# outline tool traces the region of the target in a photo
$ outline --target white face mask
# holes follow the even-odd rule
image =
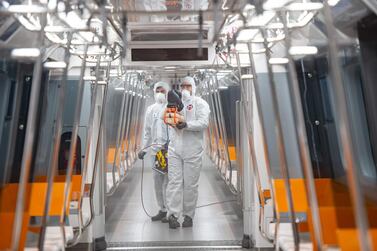
[[[183,101],[188,100],[191,96],[190,92],[188,90],[184,89],[182,92],[182,99]]]
[[[162,104],[166,102],[166,99],[165,94],[161,93],[155,93],[154,97],[156,102]]]

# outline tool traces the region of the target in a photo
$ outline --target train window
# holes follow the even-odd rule
[[[347,30],[348,42],[339,46],[339,60],[343,83],[345,88],[347,104],[347,109],[349,117],[354,148],[356,165],[364,181],[376,181],[376,130],[377,122],[375,97],[377,93],[374,81],[377,77],[375,72],[376,56],[376,36],[372,30],[376,28],[375,19],[372,23],[369,18],[368,25],[358,25],[359,34]],[[296,67],[302,98],[309,144],[315,177],[321,178],[340,178],[344,176],[345,172],[340,149],[338,134],[338,125],[336,119],[337,112],[334,108],[334,91],[330,80],[328,55],[325,48],[322,48],[323,53],[314,57],[307,57],[296,61]]]
[[[377,158],[377,97],[377,88],[376,84],[377,74],[376,70],[377,60],[377,35],[375,31],[377,30],[377,15],[372,15],[365,18],[359,22],[358,27],[358,32],[360,44],[361,56],[363,59],[362,65],[363,67],[362,71],[363,75],[363,85],[362,85],[367,117],[367,122],[373,157],[376,164]]]
[[[225,127],[228,139],[228,143],[230,147],[235,145],[236,133],[236,104],[235,100],[240,100],[240,87],[238,86],[231,86],[233,87],[229,87],[226,91],[220,91],[220,98],[221,96],[223,114],[228,118],[226,119],[225,120]]]
[[[71,144],[72,132],[66,132],[61,135],[61,136],[58,165],[58,174],[60,175],[64,175],[67,173],[69,157],[69,153]],[[81,174],[81,140],[79,136],[77,136],[76,150],[75,151],[74,155],[73,174]]]

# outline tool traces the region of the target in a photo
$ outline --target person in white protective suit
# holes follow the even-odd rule
[[[170,88],[168,84],[164,82],[157,82],[154,86],[154,93],[155,103],[149,106],[146,111],[144,123],[144,134],[142,142],[142,150],[138,154],[139,159],[143,159],[147,152],[146,147],[153,145],[148,149],[151,149],[151,162],[154,166],[156,153],[164,147],[162,146],[168,142],[168,130],[167,125],[162,121],[161,116],[166,108],[167,98],[167,93]],[[160,208],[158,214],[152,217],[152,221],[161,221],[167,224],[166,193],[166,189],[168,181],[167,175],[153,169],[153,174],[155,194],[158,205]]]
[[[185,77],[181,83],[180,87],[182,92],[182,101],[185,107],[182,111],[185,121],[176,125],[176,127],[170,128],[170,141],[168,151],[168,156],[169,170],[168,174],[169,180],[167,190],[167,200],[169,227],[173,229],[179,227],[178,217],[183,214],[184,220],[181,227],[192,227],[198,196],[198,186],[202,163],[202,158],[204,150],[204,130],[208,127],[210,110],[206,101],[199,97],[195,96],[195,80],[191,77]]]

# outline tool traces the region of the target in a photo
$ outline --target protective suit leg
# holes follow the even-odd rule
[[[183,192],[183,215],[186,215],[192,218],[194,218],[198,197],[198,193],[199,179],[202,166],[202,160],[203,150],[199,154],[191,156],[188,158],[185,157],[183,166],[184,178],[183,183],[184,187]]]
[[[179,215],[182,211],[182,207],[183,185],[183,161],[180,155],[169,149],[168,158],[169,164],[168,179],[169,179],[167,188],[166,193],[167,191],[167,198],[168,216],[173,215],[179,218]]]
[[[168,179],[167,175],[163,174],[155,170],[153,170],[154,189],[155,191],[156,200],[160,209],[160,211],[165,212],[167,212],[166,205],[166,191],[168,180]],[[155,156],[152,156],[152,165],[154,165]]]

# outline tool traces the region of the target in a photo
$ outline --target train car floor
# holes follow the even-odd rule
[[[230,201],[221,204],[217,204],[197,209],[193,228],[181,228],[174,230],[168,228],[168,225],[160,222],[153,222],[145,214],[142,209],[140,192],[141,178],[141,162],[136,163],[135,167],[129,172],[125,180],[114,194],[107,200],[106,215],[106,239],[108,244],[109,250],[122,250],[122,247],[129,247],[124,250],[147,250],[151,249],[156,250],[165,250],[171,247],[172,249],[187,250],[197,249],[204,250],[232,250],[240,248],[243,232],[242,210],[235,200],[236,198],[229,190],[213,165],[207,158],[205,158],[200,180],[198,206],[204,205],[215,202]],[[158,210],[154,194],[151,168],[146,165],[144,176],[144,200],[147,211],[151,214],[156,214]]]

